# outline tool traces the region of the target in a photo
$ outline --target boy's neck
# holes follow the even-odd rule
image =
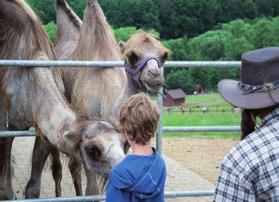
[[[151,143],[145,144],[147,145],[143,145],[135,143],[131,145],[132,153],[136,155],[151,155],[153,154],[153,150],[151,146]]]

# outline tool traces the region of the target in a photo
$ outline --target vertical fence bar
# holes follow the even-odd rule
[[[162,151],[162,144],[163,128],[162,124],[163,118],[163,89],[162,87],[157,95],[157,103],[159,107],[160,111],[160,116],[157,128],[156,144],[156,148],[159,153],[163,152]]]

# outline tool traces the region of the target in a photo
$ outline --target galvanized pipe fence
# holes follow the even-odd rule
[[[16,68],[17,67],[80,67],[100,68],[109,67],[124,67],[124,62],[122,61],[57,61],[49,60],[51,61],[43,60],[0,60],[0,66],[12,67]],[[241,63],[240,61],[167,61],[164,66],[166,68],[201,68],[208,67],[221,68],[225,68],[240,67]]]
[[[20,200],[16,200],[0,201],[3,202],[21,202],[19,201],[26,202],[78,202],[97,201],[105,201],[105,196],[101,195],[96,195],[94,196],[82,196],[64,197],[50,198],[32,199]],[[165,198],[170,198],[189,197],[200,197],[211,196],[215,193],[211,190],[197,190],[199,191],[195,191],[177,192],[165,192]]]
[[[189,127],[179,126],[167,126],[165,127],[161,127],[160,131],[161,130],[164,132],[239,132],[240,130],[240,126],[193,126]],[[11,137],[33,137],[37,135],[38,134],[34,131],[0,131],[0,138]]]
[[[125,66],[123,61],[52,61],[30,60],[0,60],[0,68],[7,67],[11,68],[26,67],[45,67],[84,68],[84,67],[91,68],[121,67]],[[240,126],[206,126],[184,127],[173,127],[175,126],[164,127],[162,126],[163,114],[163,89],[161,89],[157,97],[157,101],[161,112],[161,116],[158,125],[156,140],[156,147],[159,152],[163,151],[162,150],[162,136],[163,132],[235,132],[240,131]],[[164,68],[233,68],[240,68],[241,62],[239,61],[173,61],[169,61],[165,63]],[[49,198],[42,199],[24,200],[15,200],[18,201],[25,201],[40,202],[44,201],[55,202],[63,202],[86,201],[90,201],[94,200],[99,201],[104,201],[106,197],[102,196],[81,196],[79,197],[71,197]],[[172,192],[165,192],[165,198],[192,197],[211,196],[214,194],[214,190],[198,190],[194,191]],[[0,138],[9,137],[29,137],[36,136],[36,132],[32,131],[0,131]]]

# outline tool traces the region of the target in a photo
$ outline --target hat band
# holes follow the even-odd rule
[[[267,92],[277,88],[279,88],[279,81],[274,82],[272,83],[268,83],[261,85],[254,86],[252,85],[246,84],[240,81],[239,80],[238,85],[239,89],[245,93],[242,94],[248,94],[258,92]]]

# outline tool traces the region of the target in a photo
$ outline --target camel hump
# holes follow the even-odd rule
[[[92,60],[90,59],[101,60],[121,60],[121,52],[119,47],[116,41],[113,33],[111,28],[108,23],[102,9],[96,0],[89,0],[86,8],[84,14],[84,20],[82,25],[80,38],[79,41],[79,46],[76,51],[79,56],[84,57],[81,59]]]
[[[88,0],[88,4],[89,6],[93,6],[97,4],[97,0]]]
[[[82,21],[78,16],[70,7],[66,1],[67,0],[57,0],[56,3],[56,11],[58,12],[59,16],[57,16],[58,19],[56,20],[64,20],[63,22],[68,21],[66,20],[70,21],[67,23],[70,23],[65,25],[68,26],[69,26],[69,24],[76,27],[78,29],[80,29],[82,22]],[[63,18],[60,19],[61,16],[65,17],[65,19]],[[60,14],[64,14],[65,15],[60,15]]]
[[[1,0],[0,3],[0,13],[1,25],[3,25],[3,23],[6,23],[9,29],[10,28],[12,27],[17,28],[18,26],[18,31],[20,32],[25,29],[24,28],[26,23],[34,21],[38,21],[38,20],[35,14],[29,7],[25,2],[16,0]]]
[[[41,21],[39,19],[25,1],[19,0],[1,0],[0,3],[0,58],[5,59],[31,59],[40,52],[44,52],[50,58],[54,58],[55,56],[53,48],[51,44],[45,31],[43,30]]]
[[[67,4],[65,0],[56,0],[57,5],[64,6],[68,5]]]
[[[56,42],[56,46],[60,46],[62,44],[66,42],[70,43],[78,41],[80,33],[80,30],[82,23],[81,19],[79,18],[77,14],[73,11],[65,0],[56,0],[56,16],[58,32],[58,37]],[[67,45],[67,48],[74,48],[72,47],[68,47]],[[60,49],[63,48],[62,46]]]
[[[81,26],[82,26],[82,22],[81,20],[74,11],[73,11],[65,0],[57,0],[56,3],[56,19],[57,23],[58,35],[55,46],[57,55],[60,58],[64,59],[68,57],[68,55],[71,55],[73,51],[76,47],[76,45],[79,39]]]

